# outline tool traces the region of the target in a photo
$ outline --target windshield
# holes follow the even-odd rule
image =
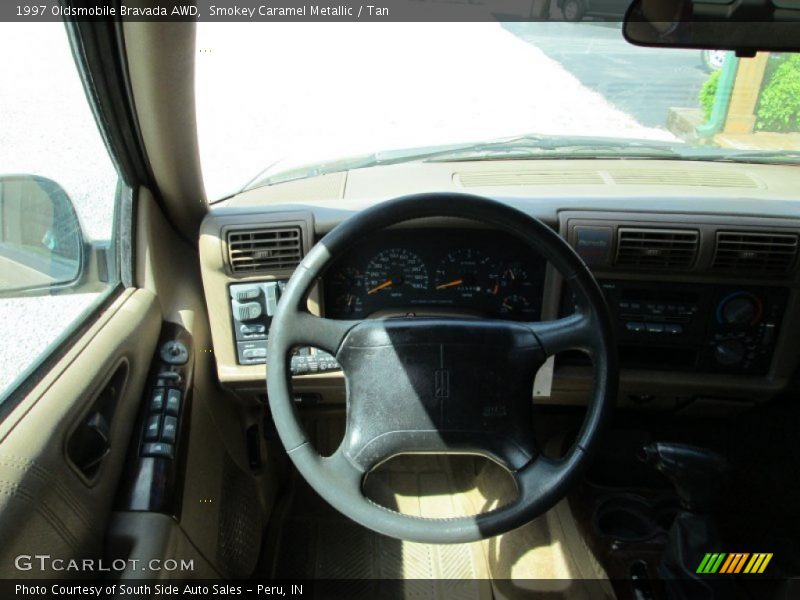
[[[339,170],[412,160],[501,160],[505,158],[651,157],[800,163],[800,55],[760,53],[755,58],[739,59],[727,52],[635,47],[623,40],[619,23],[597,21],[589,23],[540,22],[532,23],[202,23],[198,24],[197,113],[202,166],[209,200],[217,200],[240,190]]]

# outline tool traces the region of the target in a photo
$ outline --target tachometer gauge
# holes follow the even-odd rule
[[[471,297],[481,294],[492,294],[497,286],[498,276],[493,268],[492,260],[485,254],[479,251],[471,249],[461,249],[450,253],[441,260],[435,273],[434,288],[437,292],[454,292],[463,297]]]
[[[425,265],[418,255],[411,251],[399,248],[392,248],[379,252],[369,263],[365,271],[364,286],[368,295],[380,294],[395,297],[402,297],[406,292],[416,290],[424,290],[428,288],[428,273]]]

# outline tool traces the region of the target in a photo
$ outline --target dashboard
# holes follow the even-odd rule
[[[516,320],[536,321],[541,318],[545,260],[529,247],[509,234],[485,229],[437,228],[421,229],[399,228],[385,231],[363,240],[333,265],[323,279],[324,312],[329,318],[358,319],[374,316],[450,314]]]
[[[589,266],[605,294],[615,325],[620,361],[620,405],[715,410],[761,401],[800,387],[800,342],[794,333],[800,325],[800,220],[797,216],[800,171],[781,166],[676,163],[665,179],[663,161],[563,161],[490,163],[425,163],[356,170],[338,177],[336,201],[313,199],[323,178],[243,192],[211,211],[204,221],[200,238],[201,268],[213,338],[213,352],[220,383],[243,397],[264,402],[264,369],[271,318],[285,284],[304,255],[333,228],[352,215],[389,197],[433,189],[480,192],[543,221],[564,238]],[[335,320],[406,316],[465,316],[530,321],[554,319],[574,309],[568,287],[535,251],[510,235],[462,220],[428,217],[367,236],[337,258],[308,296],[309,311]],[[334,358],[314,349],[299,348],[291,363],[294,390],[302,400],[345,402],[346,381]],[[564,353],[555,358],[541,399],[553,404],[584,404],[593,381],[586,355]],[[726,177],[746,173],[749,187],[732,190]],[[468,176],[480,176],[483,189],[466,189]],[[602,175],[594,185],[583,183],[588,172]],[[558,185],[536,178],[561,173]],[[522,182],[515,187],[507,183],[512,175]]]

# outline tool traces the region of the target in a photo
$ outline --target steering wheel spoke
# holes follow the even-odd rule
[[[303,311],[297,311],[294,317],[294,324],[287,340],[294,346],[307,345],[322,349],[335,356],[347,334],[361,321],[353,320],[337,320],[315,316]]]
[[[569,350],[576,350],[591,351],[596,347],[597,333],[593,326],[592,320],[588,314],[579,311],[569,316],[554,320],[530,324],[531,329],[541,344],[543,350],[548,357],[558,353]]]

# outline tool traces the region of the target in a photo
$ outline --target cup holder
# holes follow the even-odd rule
[[[659,510],[642,497],[630,494],[621,494],[607,497],[599,501],[596,506],[593,517],[593,525],[596,532],[601,536],[628,543],[646,541],[667,530],[672,519],[667,512],[669,507],[658,507]]]

